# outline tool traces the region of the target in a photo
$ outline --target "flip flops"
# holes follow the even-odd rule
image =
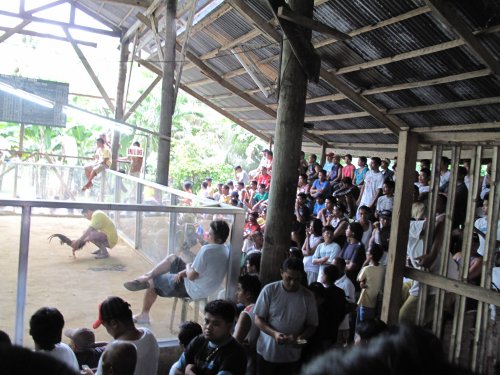
[[[145,281],[133,280],[131,281],[125,282],[123,285],[127,290],[132,291],[138,291],[146,289],[148,289],[150,285],[149,282]]]

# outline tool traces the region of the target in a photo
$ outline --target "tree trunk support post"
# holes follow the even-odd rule
[[[320,163],[321,167],[323,167],[326,161],[326,156],[327,144],[326,142],[322,144],[321,155],[320,159]],[[330,171],[326,171],[327,173]]]
[[[172,119],[175,107],[174,95],[175,95],[174,79],[176,50],[176,18],[177,0],[166,0],[166,18],[165,38],[163,70],[161,102],[160,125],[159,131],[160,135],[167,138],[160,138],[158,148],[157,173],[157,183],[167,186],[168,184],[171,140]]]
[[[115,107],[115,120],[123,121],[124,117],[124,96],[127,73],[127,63],[129,55],[129,51],[128,42],[123,40],[123,37],[120,46],[120,53],[119,74],[117,88],[117,93]],[[112,160],[111,169],[116,171],[117,169],[118,154],[120,145],[120,131],[114,128],[114,132],[112,142]]]
[[[268,208],[260,275],[261,281],[265,284],[279,279],[281,263],[285,258],[289,248],[294,202],[296,198],[296,191],[298,176],[298,167],[302,143],[303,127],[305,112],[307,84],[307,77],[295,55],[288,40],[284,40],[282,54],[283,61],[281,72],[280,100],[278,106],[274,145],[273,172],[270,190],[271,203]],[[312,17],[313,11],[313,0],[290,0],[288,3],[292,10],[298,13]],[[308,41],[311,37],[311,30],[306,30],[303,35]]]
[[[388,324],[397,324],[399,319],[399,310],[401,305],[403,272],[405,267],[406,257],[406,253],[411,215],[412,201],[408,199],[395,199],[393,208],[392,221],[388,254],[388,261],[386,271],[381,319]],[[418,146],[418,138],[417,134],[402,130],[399,134],[398,157],[398,164],[395,194],[396,197],[409,197],[413,196],[413,185]]]

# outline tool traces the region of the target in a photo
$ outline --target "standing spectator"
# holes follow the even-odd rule
[[[200,190],[197,195],[202,198],[209,198],[208,186],[208,182],[206,180],[201,183]]]
[[[332,187],[333,187],[333,190],[336,190],[342,178],[342,172],[343,168],[341,164],[340,163],[340,155],[335,155],[333,159],[333,165],[330,171],[327,175],[327,179]]]
[[[263,184],[265,185],[265,189],[268,190],[269,190],[271,178],[271,176],[268,172],[268,171],[267,167],[262,167],[261,173],[258,178],[257,181],[259,186]]]
[[[313,256],[312,263],[320,266],[319,273],[317,281],[321,281],[322,275],[324,269],[327,265],[332,263],[333,259],[340,255],[341,247],[337,243],[333,241],[334,232],[334,228],[329,225],[323,227],[323,236],[324,242],[318,245],[315,252]]]
[[[306,174],[307,172],[308,164],[306,160],[305,159],[305,155],[304,151],[301,151],[300,154],[301,155],[300,158],[298,170],[299,174]]]
[[[282,280],[266,285],[259,296],[254,309],[256,317],[256,324],[261,331],[257,346],[258,359],[257,367],[259,375],[296,374],[300,369],[301,344],[313,335],[318,324],[318,314],[313,294],[301,285],[301,279],[304,271],[302,261],[292,258],[287,258],[283,263],[281,270]]]
[[[421,194],[429,193],[430,189],[430,185],[429,184],[431,177],[431,172],[429,169],[425,168],[421,168],[419,174],[418,180],[419,181],[414,184],[418,187],[419,192],[419,196]]]
[[[333,164],[333,159],[335,154],[332,152],[331,152],[326,155],[326,159],[325,163],[323,167],[323,170],[325,170],[327,174],[327,176],[329,175],[334,163]]]
[[[382,158],[384,159],[381,159],[381,172],[384,177],[384,180],[387,181],[389,180],[392,181],[392,176],[393,178],[394,173],[393,171],[389,169],[390,163],[390,159],[386,158]]]
[[[222,193],[220,194],[219,201],[221,203],[230,204],[231,202],[230,188],[229,185],[226,184],[222,186]]]
[[[350,178],[351,182],[354,177],[355,167],[352,163],[352,155],[347,153],[344,157],[344,159],[345,165],[343,166],[342,173],[342,178]]]
[[[392,215],[392,211],[381,211],[379,214],[379,222],[375,222],[372,234],[368,248],[372,248],[373,244],[378,244],[382,248],[383,252],[382,257],[379,262],[384,266],[388,265],[387,264],[390,234],[391,230]]]
[[[273,153],[272,151],[268,151],[266,161],[266,165],[265,165],[269,174],[271,175],[272,174],[273,160]]]
[[[217,184],[217,189],[214,191],[213,198],[215,201],[219,202],[223,192],[223,188],[224,184],[220,183]],[[229,187],[228,188],[229,190]]]
[[[346,231],[347,242],[342,249],[340,255],[346,262],[346,274],[356,287],[356,278],[366,258],[365,252],[365,248],[361,240],[363,233],[363,227],[358,222],[353,222],[348,224]]]
[[[243,310],[240,314],[234,330],[233,337],[241,344],[242,344],[247,354],[247,368],[246,375],[256,375],[256,360],[257,356],[256,351],[256,346],[260,331],[255,322],[255,317],[254,306],[261,290],[261,284],[258,277],[247,274],[239,277],[236,298],[237,302],[245,306]]]
[[[212,187],[212,178],[210,177],[206,177],[205,180],[207,183],[207,189],[208,197],[213,198],[214,196],[214,194],[215,190],[213,185]]]
[[[335,285],[344,291],[346,297],[346,301],[351,304],[353,304],[356,302],[355,297],[355,289],[354,285],[345,273],[346,263],[343,258],[338,257],[333,260],[332,264],[338,268],[340,275],[339,279],[335,280]],[[339,334],[338,343],[342,346],[348,346],[350,339],[350,315],[352,314],[347,314],[344,318],[339,327]]]
[[[312,183],[318,176],[315,168],[317,164],[318,166],[319,164],[315,161],[317,160],[317,156],[315,154],[311,154],[309,158],[309,162],[306,174],[307,174],[308,179],[309,183]]]
[[[367,162],[367,158],[364,156],[360,156],[358,159],[358,168],[355,170],[354,175],[353,181],[356,186],[360,187],[364,183],[364,179],[365,175],[368,171]]]
[[[31,317],[29,322],[30,328],[29,332],[32,337],[35,344],[35,351],[41,352],[62,362],[74,370],[78,371],[79,367],[77,359],[74,353],[68,345],[61,342],[62,332],[64,325],[64,317],[58,309],[50,307],[42,307],[35,312]]]
[[[346,316],[347,312],[346,305],[347,305],[346,296],[344,290],[338,287],[335,283],[341,276],[338,267],[331,265],[325,267],[321,283],[325,286],[327,306],[329,318],[329,327],[327,327],[330,347],[337,343],[339,327]]]
[[[365,206],[360,206],[358,210],[359,216],[358,222],[362,225],[363,229],[363,235],[361,241],[365,247],[365,249],[368,249],[370,240],[372,236],[373,226],[371,220],[370,221],[372,212],[369,207]]]
[[[361,288],[361,293],[358,302],[358,306],[357,325],[361,322],[374,319],[376,316],[376,311],[378,300],[378,295],[382,292],[385,272],[385,268],[378,263],[384,253],[381,247],[375,244],[374,243],[367,253],[367,259],[369,263],[367,266],[363,267],[357,278]]]
[[[266,185],[264,184],[260,184],[259,186],[259,190],[255,195],[254,193],[253,199],[254,203],[252,207],[252,211],[260,210],[259,209],[259,208],[269,197],[269,193],[266,189]]]
[[[297,243],[297,247],[302,248],[305,239],[306,233],[306,228],[309,222],[311,215],[310,209],[307,205],[306,196],[304,193],[298,193],[296,200],[294,213],[295,215],[295,219],[292,225],[292,239]]]
[[[361,188],[361,192],[357,202],[358,206],[367,205],[370,209],[374,210],[376,206],[377,201],[382,192],[384,177],[379,169],[381,162],[380,158],[376,157],[372,157],[370,164],[370,169],[365,175],[363,187]]]
[[[394,195],[395,183],[390,180],[385,180],[382,190],[384,194],[378,199],[375,212],[375,215],[378,219],[378,214],[382,211],[391,211],[391,213],[393,209]]]
[[[448,186],[451,173],[449,170],[449,168],[451,161],[448,157],[444,156],[442,156],[439,168],[440,175],[439,182],[439,191],[443,192],[447,191]]]
[[[319,244],[323,242],[322,231],[323,226],[320,219],[313,219],[310,223],[306,233],[306,238],[303,245],[302,250],[303,257],[304,269],[307,275],[307,283],[308,285],[318,280],[319,269],[319,265],[314,265],[312,262],[313,256]]]
[[[222,300],[215,300],[208,303],[205,307],[205,321],[203,329],[203,334],[193,339],[171,372],[176,375],[187,374],[244,374],[246,370],[246,355],[243,348],[231,335],[231,331],[233,327],[236,314],[235,306],[230,302]]]
[[[127,151],[127,157],[119,159],[122,161],[130,162],[129,175],[136,177],[140,177],[140,173],[142,168],[144,157],[143,153],[143,149],[140,147],[140,143],[136,140],[132,145]]]
[[[246,185],[248,181],[248,176],[247,172],[243,170],[241,166],[240,167],[239,165],[234,168],[235,172],[236,182],[242,182],[244,186],[245,185]]]

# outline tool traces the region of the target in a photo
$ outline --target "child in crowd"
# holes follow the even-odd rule
[[[94,332],[87,328],[79,328],[77,329],[66,329],[63,334],[70,339],[70,347],[74,352],[78,362],[79,366],[86,365],[93,369],[93,368],[97,368],[99,360],[106,348],[107,342],[100,342],[96,343]]]
[[[320,212],[320,210],[324,209],[326,205],[324,196],[322,194],[318,194],[315,199],[315,201],[313,209],[313,217],[317,217],[318,213]]]
[[[385,272],[385,268],[379,264],[379,262],[383,254],[383,250],[381,246],[374,243],[367,253],[367,259],[369,263],[367,266],[363,267],[358,275],[357,280],[360,283],[361,291],[360,297],[358,301],[358,307],[357,324],[365,321],[375,319],[377,310],[378,295],[382,292]]]
[[[310,223],[308,228],[306,232],[306,238],[303,245],[302,250],[304,266],[304,269],[307,275],[307,281],[308,285],[312,283],[317,281],[319,272],[319,266],[312,263],[313,256],[319,244],[323,242],[322,232],[323,226],[320,219],[313,219]]]

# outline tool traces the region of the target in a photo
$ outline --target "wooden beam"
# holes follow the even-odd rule
[[[221,52],[232,48],[239,45],[243,44],[259,35],[260,35],[260,31],[255,29],[252,29],[251,31],[227,43],[222,46],[207,53],[206,53],[199,58],[202,60],[204,60],[217,56],[217,54]]]
[[[485,105],[500,104],[500,97],[492,97],[488,98],[485,98],[468,100],[436,104],[411,107],[394,109],[388,110],[387,113],[392,114],[401,114],[417,112],[430,111],[443,110],[466,107],[475,106]]]
[[[115,107],[113,103],[102,84],[101,84],[99,79],[93,70],[90,64],[83,53],[79,47],[73,39],[68,29],[63,26],[63,31],[65,32],[67,39],[68,39],[83,65],[99,91],[109,108],[114,114],[115,110]]]
[[[100,0],[101,2],[106,3],[112,3],[120,5],[124,5],[128,6],[133,7],[147,8],[151,6],[152,2],[151,0]]]
[[[292,11],[286,6],[280,6],[278,9],[277,16],[280,18],[291,22],[317,32],[330,35],[334,37],[338,40],[348,40],[352,38],[350,36],[334,28],[328,26],[320,22],[316,21],[311,18],[298,14]]]
[[[130,27],[128,29],[123,36],[124,41],[125,40],[130,40],[139,29],[142,25],[142,21],[138,20]],[[164,4],[164,0],[153,0],[153,1],[149,7],[148,7],[144,13],[144,16],[148,17],[156,11],[156,10],[159,6]]]
[[[390,130],[386,128],[358,128],[356,129],[339,129],[317,130],[309,130],[312,134],[323,135],[352,135],[375,134],[393,134]]]
[[[213,22],[226,13],[232,9],[228,4],[224,3],[223,5],[219,7],[208,15],[192,26],[190,31],[191,35],[193,35],[209,26]],[[178,40],[183,40],[185,36],[185,32],[184,32],[177,36]]]
[[[121,37],[123,30],[115,25],[115,24],[107,19],[108,18],[103,17],[98,13],[87,8],[83,3],[78,1],[74,1],[71,5],[72,5],[72,9],[76,8],[104,25],[112,30],[116,33],[117,33],[117,37]],[[103,6],[103,4],[100,5]]]
[[[433,14],[450,29],[456,33],[467,45],[474,55],[484,63],[495,75],[500,76],[500,63],[477,39],[472,32],[469,27],[458,13],[451,2],[443,0],[425,0],[427,5],[431,8]]]
[[[50,3],[48,3],[38,7],[31,9],[22,13],[32,15],[35,13],[43,11],[48,9],[53,8],[64,3],[67,3],[67,0],[58,0]]]
[[[500,122],[488,122],[484,123],[459,124],[455,125],[441,125],[418,127],[412,127],[411,130],[414,133],[444,132],[449,131],[473,131],[489,129],[500,129]]]
[[[405,267],[403,273],[404,276],[420,282],[427,285],[445,290],[449,292],[493,305],[500,306],[500,294],[497,292],[488,288],[484,288],[457,280],[447,278],[443,276],[411,268]]]
[[[364,112],[357,112],[341,114],[328,115],[316,116],[306,116],[305,121],[310,122],[334,121],[335,121],[347,119],[357,118],[370,116],[371,115],[367,112],[363,111]]]
[[[265,20],[242,0],[226,0],[227,3],[241,15],[249,24],[262,31],[264,35],[270,36],[273,40],[277,41],[281,41],[282,37],[280,33],[267,21]]]
[[[399,310],[401,305],[402,295],[402,290],[403,272],[406,260],[406,250],[408,242],[408,237],[412,203],[411,199],[395,199],[394,202],[392,218],[393,222],[391,229],[389,246],[383,297],[383,301],[381,315],[381,320],[385,321],[388,325],[397,324],[399,319]],[[395,197],[411,197],[414,188],[413,177],[415,170],[418,142],[418,138],[416,134],[409,133],[408,131],[403,131],[399,134],[398,157],[398,168],[396,173],[396,177]]]
[[[471,144],[498,145],[500,144],[500,132],[475,132],[471,134],[470,132],[455,132],[441,132],[419,133],[419,138],[423,143],[434,144],[450,144],[454,143]]]
[[[124,121],[128,121],[127,120],[136,109],[150,93],[154,88],[161,80],[161,76],[157,76],[154,80],[133,104],[128,110],[124,117]]]
[[[373,143],[346,143],[332,142],[331,144],[330,142],[330,147],[335,148],[344,148],[348,149],[352,147],[358,147],[366,149],[371,149],[372,147],[375,151],[379,149],[381,150],[384,149],[397,150],[399,145],[395,144],[391,144]]]
[[[40,33],[28,30],[19,30],[16,34],[27,35],[41,38],[57,40],[60,41],[68,42],[70,41],[66,38],[44,33]],[[74,39],[75,43],[95,48],[96,46],[97,48],[97,43],[96,43]],[[12,29],[3,26],[0,26],[0,30],[3,31],[8,31]]]
[[[8,38],[21,30],[27,25],[31,23],[31,21],[27,20],[23,20],[21,23],[14,27],[15,28],[10,29],[0,36],[0,43],[1,43],[8,39]]]

